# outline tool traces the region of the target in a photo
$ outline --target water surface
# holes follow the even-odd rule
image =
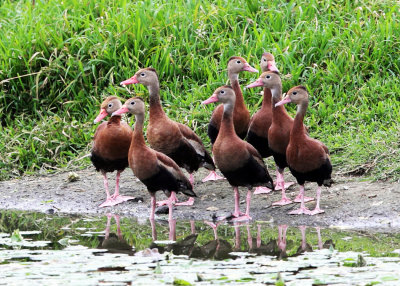
[[[400,235],[359,231],[325,229],[304,226],[294,227],[283,225],[277,226],[261,221],[235,225],[223,223],[216,225],[211,222],[197,221],[174,221],[159,220],[153,221],[119,217],[115,214],[99,217],[65,216],[6,211],[0,213],[0,285],[140,285],[173,284],[177,285],[228,284],[274,285],[281,283],[290,285],[400,285]]]

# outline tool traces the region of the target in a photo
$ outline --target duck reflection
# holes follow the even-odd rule
[[[122,253],[130,255],[134,255],[134,250],[123,237],[120,226],[120,220],[119,216],[114,214],[109,213],[105,216],[107,216],[107,222],[105,232],[105,237],[98,236],[99,244],[97,248],[102,249],[107,249],[111,253]],[[111,219],[114,218],[117,226],[117,233],[110,233],[111,225]]]
[[[289,256],[295,256],[300,255],[305,252],[313,251],[312,246],[307,242],[306,235],[307,226],[300,226],[301,240],[297,248],[294,244],[296,240],[287,241],[288,225],[279,225],[277,231],[277,238],[262,239],[262,225],[258,224],[256,232],[252,230],[252,225],[244,223],[227,224],[224,222],[215,222],[203,221],[204,225],[211,228],[213,233],[213,239],[204,242],[205,232],[200,232],[201,236],[201,240],[199,240],[199,233],[196,233],[196,225],[194,221],[190,221],[190,234],[182,236],[182,225],[177,240],[176,227],[177,221],[174,219],[168,221],[169,230],[168,237],[173,243],[157,242],[156,222],[151,221],[153,241],[149,248],[156,248],[160,253],[171,252],[176,255],[186,255],[191,258],[210,259],[214,259],[218,260],[238,257],[230,254],[233,252],[244,252],[253,253],[259,255],[267,255],[276,257],[278,259],[285,259]],[[331,239],[322,244],[320,228],[315,228],[317,233],[318,241],[318,249],[329,248],[332,244]],[[187,222],[183,228],[187,234],[189,230]],[[248,237],[242,239],[243,234]]]

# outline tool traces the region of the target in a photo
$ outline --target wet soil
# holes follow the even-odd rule
[[[299,204],[294,203],[286,206],[273,207],[271,203],[280,199],[282,193],[278,191],[269,194],[253,195],[251,206],[251,215],[253,220],[266,221],[276,224],[305,225],[327,227],[337,227],[392,232],[400,231],[400,183],[362,181],[358,178],[342,177],[334,177],[334,183],[331,188],[323,188],[321,206],[325,213],[313,216],[303,215],[288,215],[289,211],[298,208]],[[25,177],[21,179],[0,182],[0,209],[8,209],[71,214],[104,214],[110,212],[125,216],[133,216],[143,219],[148,217],[150,210],[150,197],[144,185],[133,176],[131,171],[127,170],[121,174],[120,194],[134,196],[136,199],[111,207],[101,208],[97,207],[105,200],[102,175],[90,168],[86,170],[76,172],[79,178],[75,181],[70,182],[68,172],[54,175]],[[195,174],[195,185],[194,189],[198,197],[193,206],[180,206],[174,208],[174,217],[182,219],[211,220],[216,217],[229,215],[233,208],[233,193],[232,189],[226,180],[201,182],[207,173],[204,169]],[[316,184],[310,183],[306,185],[306,196],[315,196]],[[294,185],[287,190],[288,196],[293,199],[298,194],[298,186]],[[245,211],[245,200],[247,189],[241,188],[241,210]],[[113,192],[115,174],[109,174],[110,191]],[[165,195],[161,191],[157,195],[158,200],[165,199]],[[316,202],[311,202],[306,205],[312,209]],[[287,174],[286,179],[294,182],[294,178]],[[179,195],[180,200],[187,200],[184,196]]]

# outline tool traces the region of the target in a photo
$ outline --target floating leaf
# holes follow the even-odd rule
[[[11,236],[11,241],[14,242],[20,242],[24,240],[22,236],[19,231],[19,229],[15,229],[17,230],[14,230]]]
[[[158,261],[154,271],[155,274],[162,274],[161,268],[159,263]]]
[[[192,285],[192,284],[182,279],[179,279],[175,278],[173,282],[173,285],[185,286]]]

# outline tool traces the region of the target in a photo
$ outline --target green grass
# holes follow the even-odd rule
[[[398,1],[198,1],[179,1],[172,3],[159,1],[36,1],[34,8],[31,1],[1,1],[0,8],[0,148],[0,180],[40,171],[59,170],[88,166],[91,162],[83,156],[89,152],[92,135],[96,127],[92,122],[98,111],[100,102],[108,95],[115,94],[125,99],[131,96],[128,90],[119,86],[119,82],[133,75],[138,68],[151,66],[157,69],[161,80],[163,104],[170,117],[191,126],[208,143],[206,128],[213,107],[199,105],[216,87],[227,82],[226,62],[232,55],[241,55],[257,68],[262,51],[270,51],[275,55],[278,67],[283,75],[283,91],[299,83],[307,86],[311,93],[311,102],[306,120],[312,136],[322,140],[331,150],[335,173],[361,175],[376,179],[400,179],[400,144],[398,138],[400,131],[400,78],[400,30]],[[245,90],[244,96],[252,113],[256,111],[261,101],[257,90]],[[240,76],[245,85],[258,76],[247,73]],[[129,90],[147,97],[147,91],[140,85]],[[295,106],[288,109],[294,114]]]

